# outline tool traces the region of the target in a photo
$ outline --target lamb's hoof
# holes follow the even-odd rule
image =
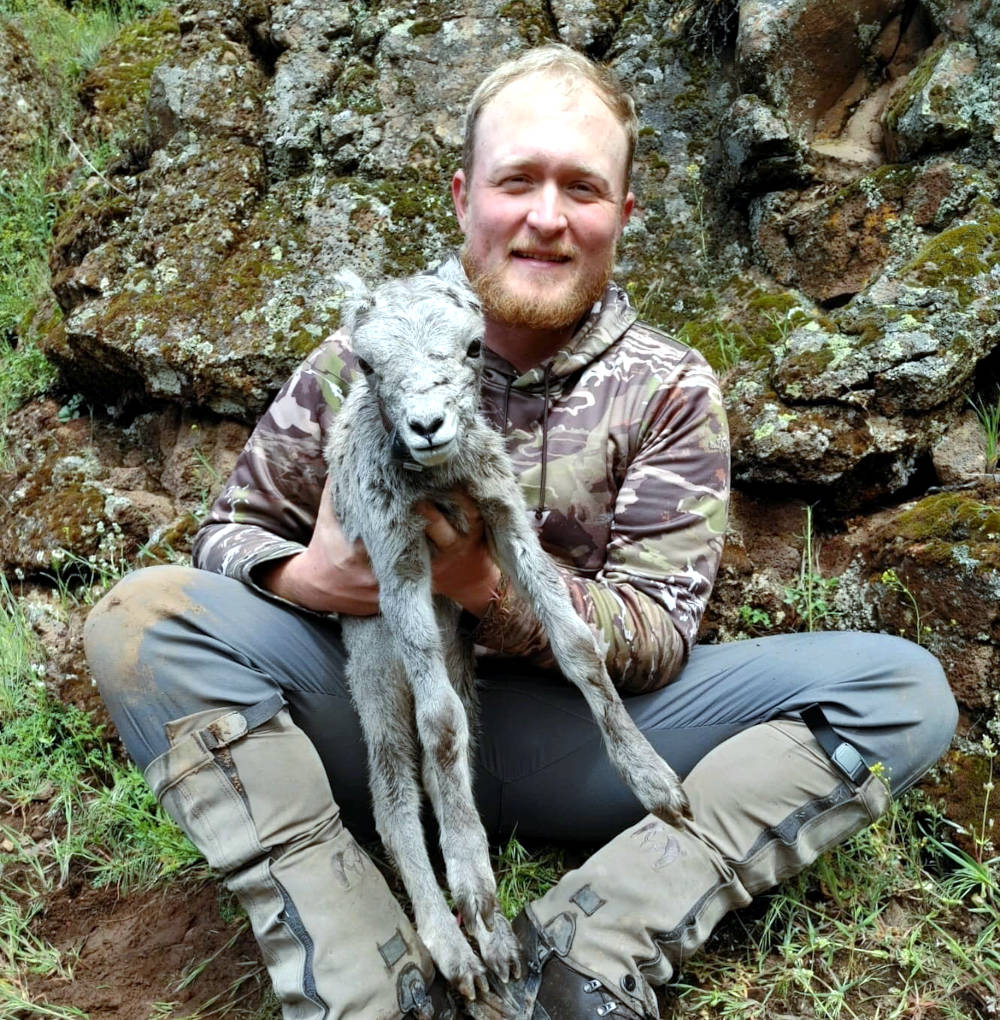
[[[496,909],[493,916],[492,930],[486,927],[481,918],[477,918],[473,933],[484,961],[493,975],[503,983],[521,977],[521,953],[519,943],[509,923],[500,910]]]
[[[472,1001],[490,995],[487,968],[476,955],[462,933],[457,923],[449,916],[450,924],[435,932],[421,930],[420,934],[439,971],[456,990],[467,1000]]]
[[[661,760],[657,769],[648,771],[643,776],[633,776],[633,791],[647,811],[669,824],[680,825],[685,820],[692,820],[692,815],[689,800],[676,774]]]

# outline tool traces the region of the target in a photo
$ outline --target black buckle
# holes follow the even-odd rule
[[[840,772],[856,786],[860,786],[870,774],[870,767],[861,754],[852,744],[842,738],[832,729],[821,707],[817,703],[804,708],[801,712],[801,718],[810,729],[817,741]]]

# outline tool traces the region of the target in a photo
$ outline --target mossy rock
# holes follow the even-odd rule
[[[976,846],[976,837],[994,840],[1000,818],[1000,802],[990,784],[1000,781],[1000,769],[984,754],[952,749],[939,761],[932,775],[921,784],[921,789],[959,828],[947,837],[967,853],[974,855],[981,850]]]
[[[984,503],[966,493],[956,492],[944,492],[926,497],[901,515],[898,522],[900,540],[921,544],[920,556],[941,563],[958,562],[965,567],[977,562],[979,570],[992,571],[1000,570],[1000,504]]]
[[[166,7],[156,14],[124,28],[112,44],[103,50],[98,61],[85,77],[80,88],[81,99],[89,113],[88,129],[104,139],[120,133],[141,122],[149,95],[152,73],[158,65],[176,56],[181,40],[179,19],[175,8]]]
[[[968,221],[959,223],[943,231],[927,242],[914,258],[902,267],[899,273],[900,279],[911,280],[919,286],[930,287],[952,293],[959,306],[964,308],[977,300],[992,300],[996,292],[992,274],[1000,264],[1000,211],[986,199],[982,199],[973,206]]]

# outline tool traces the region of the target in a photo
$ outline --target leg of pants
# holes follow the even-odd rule
[[[628,895],[646,897],[644,887],[618,898],[625,904],[612,927],[627,925],[649,960],[664,961],[643,970],[629,951],[606,955],[599,926],[576,946],[591,945],[581,966],[609,985],[625,972],[653,981],[666,979],[674,961],[699,944],[726,910],[811,860],[820,849],[846,837],[881,810],[876,790],[847,788],[796,713],[818,702],[838,735],[856,747],[869,763],[882,762],[895,793],[909,787],[945,750],[956,721],[956,708],[938,663],[920,647],[884,634],[800,634],[696,649],[681,676],[661,691],[628,699],[629,710],[659,752],[683,775],[696,810],[695,830],[684,835],[684,856],[705,883],[697,888],[683,868],[664,875],[656,901],[693,908],[636,920]],[[117,728],[141,769],[169,750],[169,724],[196,713],[252,707],[280,693],[293,720],[315,746],[344,816],[359,835],[370,833],[365,757],[358,725],[343,679],[343,649],[333,622],[266,599],[232,579],[198,570],[166,567],[144,570],[123,580],[90,615],[87,631],[88,657]],[[613,839],[630,825],[648,825],[637,802],[611,769],[581,696],[565,683],[526,669],[516,676],[490,680],[483,689],[477,797],[489,831],[502,835],[516,827],[520,837],[612,843],[593,859],[595,869],[612,860],[611,876],[635,873],[635,828]],[[532,911],[543,928],[568,911],[564,904],[588,883],[574,872]],[[803,811],[820,832],[786,855],[764,854],[760,868],[746,865],[759,843],[777,849],[770,832],[797,841]],[[660,834],[647,828],[640,839],[655,844]],[[678,926],[690,934],[667,937]]]
[[[292,717],[316,745],[345,819],[360,837],[372,833],[363,740],[343,677],[344,652],[336,623],[262,597],[240,583],[211,572],[160,566],[131,574],[93,610],[87,629],[89,662],[123,741],[140,769],[168,748],[163,726],[172,720],[211,708],[251,706],[280,690],[288,703]],[[821,703],[831,725],[872,763],[882,762],[896,795],[910,786],[945,751],[957,720],[956,707],[939,664],[923,648],[888,635],[837,632],[789,635],[696,648],[682,674],[663,690],[626,699],[629,711],[657,750],[683,777],[714,747],[751,726],[778,716],[793,716],[808,704]],[[588,842],[605,841],[638,819],[643,812],[605,758],[599,734],[580,695],[561,679],[512,666],[510,678],[488,680],[482,690],[477,797],[488,831],[502,836],[516,828],[521,837]]]

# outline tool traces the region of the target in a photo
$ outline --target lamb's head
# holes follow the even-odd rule
[[[347,292],[342,308],[342,322],[351,336],[351,348],[365,377],[364,384],[378,402],[383,421],[418,464],[429,467],[446,463],[458,452],[461,437],[471,425],[478,410],[484,326],[481,310],[471,291],[441,278],[426,274],[387,282],[371,290],[354,273],[338,273],[338,280]]]

